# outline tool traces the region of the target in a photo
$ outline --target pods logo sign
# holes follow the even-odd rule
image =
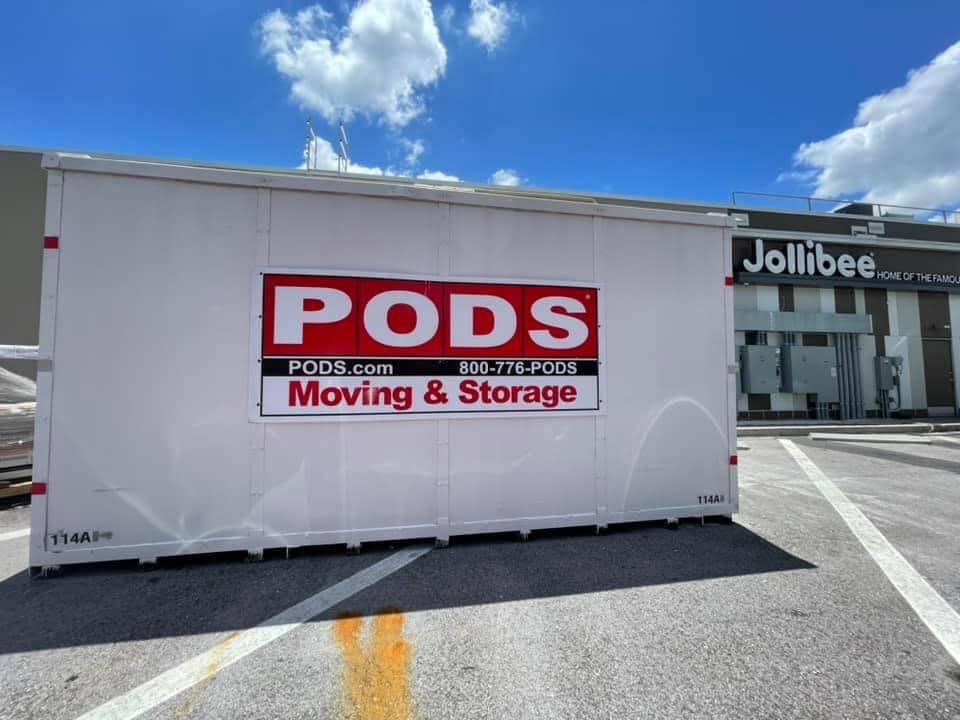
[[[275,273],[263,273],[257,366],[261,375],[260,392],[253,418],[458,412],[599,410],[599,290],[597,286],[541,285],[487,281],[467,282],[426,279]]]

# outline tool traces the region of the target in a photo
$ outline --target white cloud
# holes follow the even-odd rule
[[[956,224],[960,223],[960,209],[952,211],[948,209],[941,214],[934,214],[927,218],[928,222],[942,223],[946,222]]]
[[[489,177],[489,182],[495,185],[514,187],[518,186],[522,181],[520,177],[514,169],[498,169]]]
[[[313,5],[291,15],[277,9],[263,17],[259,24],[262,51],[273,59],[278,72],[290,80],[292,95],[301,105],[318,111],[329,121],[349,119],[357,112],[383,118],[391,126],[404,126],[424,111],[423,90],[436,82],[444,73],[447,57],[446,49],[440,39],[429,0],[361,0],[351,11],[345,27],[336,27],[332,15],[320,5]]]
[[[304,151],[304,163],[299,167],[315,170],[338,171],[338,154],[330,142],[321,137],[311,141],[309,149]],[[381,176],[387,174],[396,175],[391,168],[384,169],[374,166],[365,166],[361,164],[350,162],[347,172],[355,174],[376,175]]]
[[[497,3],[490,0],[470,0],[470,15],[467,27],[467,34],[476,40],[488,50],[492,52],[505,38],[508,33],[510,25],[517,20],[518,14],[505,2]]]
[[[778,182],[792,182],[804,184],[813,182],[818,175],[818,171],[814,169],[806,169],[808,170],[796,171],[790,171],[779,174],[776,180]]]
[[[425,146],[422,140],[419,139],[411,141],[403,137],[400,142],[406,151],[405,161],[407,165],[412,166],[416,165],[425,150]]]
[[[456,176],[439,171],[431,171],[427,170],[416,177],[429,180],[456,182],[461,182],[460,178]]]
[[[322,137],[318,137],[310,143],[309,158],[310,169],[326,171],[337,171],[338,167],[336,151],[331,143]],[[346,173],[378,176],[409,177],[413,175],[411,171],[391,167],[367,166],[351,161]],[[440,171],[426,170],[416,177],[430,180],[450,182],[461,182],[460,177]],[[305,149],[304,162],[300,165],[301,169],[307,168],[308,157]],[[413,144],[419,143],[423,144],[416,140]]]
[[[936,57],[927,65],[909,73],[905,84],[888,92],[868,98],[860,104],[853,126],[826,139],[801,145],[794,158],[798,166],[814,170],[815,192],[820,195],[839,196],[862,193],[866,201],[930,207],[960,202],[960,41]]]

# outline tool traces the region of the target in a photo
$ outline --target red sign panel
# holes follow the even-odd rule
[[[263,277],[263,355],[474,357],[597,357],[597,293],[596,288],[479,283],[449,283],[418,280],[270,274]]]
[[[455,412],[549,412],[599,409],[598,289],[594,287],[519,284],[496,282],[451,282],[419,279],[268,273],[262,275],[261,351],[256,363],[261,377],[258,417],[368,415]]]

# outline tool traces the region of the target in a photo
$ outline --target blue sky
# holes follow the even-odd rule
[[[510,170],[522,182],[533,186],[724,202],[732,190],[791,192],[826,191],[915,204],[960,207],[960,36],[960,4],[956,0],[820,2],[649,0],[602,2],[462,0],[404,0],[322,1],[310,17],[299,13],[317,2],[220,0],[144,2],[33,0],[5,8],[5,40],[0,49],[0,143],[275,166],[295,166],[302,161],[305,115],[312,115],[320,137],[335,139],[335,129],[325,118],[346,114],[354,161],[362,166],[415,174],[436,170],[468,181],[485,182],[498,170]],[[794,155],[803,143],[814,143],[802,167],[794,168]],[[861,101],[899,88],[870,107],[855,121]],[[424,147],[414,163],[406,162],[417,140]],[[921,70],[912,86],[906,76],[911,69]],[[952,48],[954,52],[930,67],[928,63]],[[313,52],[325,37],[330,51]]]

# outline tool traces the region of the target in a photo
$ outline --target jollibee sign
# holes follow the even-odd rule
[[[595,285],[560,285],[511,282],[347,275],[323,273],[265,271],[257,274],[256,289],[261,294],[255,328],[259,341],[253,371],[260,384],[251,414],[254,419],[319,419],[352,416],[416,415],[442,413],[528,413],[595,412],[600,409],[599,290]]]

